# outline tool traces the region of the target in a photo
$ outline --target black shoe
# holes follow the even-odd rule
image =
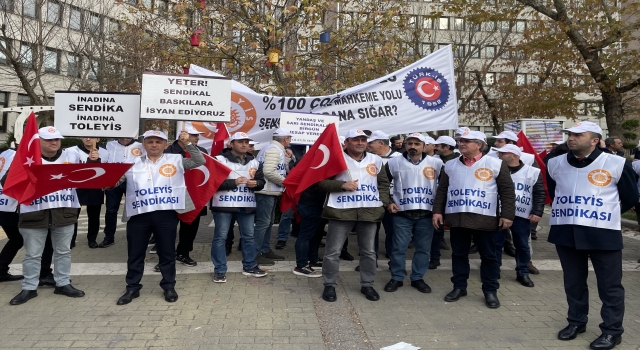
[[[433,260],[429,262],[429,269],[433,269],[433,270],[437,269],[437,267],[441,265],[440,260]]]
[[[325,286],[322,295],[322,299],[323,299],[328,302],[334,302],[337,300],[337,296],[335,290],[336,289],[332,286]]]
[[[356,266],[355,270],[356,272],[360,272],[360,265]]]
[[[75,242],[71,242],[70,245],[70,249],[71,249],[75,248],[76,244]]]
[[[617,345],[621,344],[621,336],[614,336],[605,334],[601,334],[599,337],[590,344],[590,348],[599,350],[602,349],[613,349]]]
[[[528,275],[526,276],[517,276],[517,281],[521,283],[521,285],[525,286],[526,287],[534,287],[534,284]]]
[[[505,249],[503,250],[506,255],[513,257],[515,257],[516,252],[514,247],[512,246],[508,246],[503,248]]]
[[[38,295],[36,290],[23,290],[10,301],[10,305],[18,305],[26,303],[29,300],[36,297]]]
[[[478,252],[478,249],[476,245],[474,244],[470,247],[469,252],[469,254],[474,254]]]
[[[575,339],[577,336],[577,334],[586,332],[586,325],[578,325],[580,326],[572,325],[571,324],[559,331],[558,335],[558,339],[566,341]]]
[[[364,294],[367,299],[371,301],[378,301],[380,298],[379,294],[377,293],[373,287],[361,287],[361,293]]]
[[[280,250],[284,249],[286,246],[286,241],[277,241],[276,246],[275,244],[275,249]]]
[[[354,259],[354,257],[346,250],[342,250],[340,255],[339,258],[343,260],[349,261],[353,261]]]
[[[189,266],[197,266],[197,262],[188,256],[180,255],[179,254],[176,258],[176,260],[181,262],[183,264]]]
[[[431,287],[427,284],[425,283],[423,279],[419,279],[421,280],[417,280],[411,281],[411,286],[417,289],[419,292],[424,293],[430,293],[432,292]]]
[[[40,277],[38,286],[52,287],[56,287],[56,283],[52,274],[50,274],[43,278],[41,278]]]
[[[127,290],[124,295],[122,295],[119,299],[118,298],[117,305],[125,305],[131,303],[134,298],[138,298],[140,296],[140,292],[138,291],[131,291]]]
[[[154,272],[160,272],[160,269],[159,264],[156,264],[154,267]]]
[[[531,239],[533,240],[537,240],[538,236],[537,238],[537,233],[531,233]]]
[[[322,259],[318,259],[318,260],[309,262],[309,266],[313,268],[322,268]]]
[[[67,285],[60,287],[56,286],[54,290],[54,294],[59,294],[75,298],[80,297],[84,297],[85,295],[84,291],[74,288],[71,284],[67,284]]]
[[[170,302],[176,302],[178,299],[178,295],[175,289],[165,289],[164,291],[164,295],[165,301]]]
[[[528,264],[529,273],[532,274],[536,275],[540,274],[539,268],[538,270],[533,264],[530,260]]]
[[[98,243],[94,241],[90,241],[92,242],[88,242],[88,247],[92,249],[98,248]]]
[[[496,293],[485,293],[485,303],[488,308],[492,308],[493,309],[498,308],[500,307],[500,303]]]
[[[403,281],[399,281],[392,279],[385,285],[384,290],[386,292],[393,292],[397,291],[398,288],[403,286]]]
[[[1,274],[0,277],[0,282],[4,282],[21,280],[25,277],[22,275],[14,275],[7,273],[5,274]]]
[[[115,244],[114,240],[109,240],[105,238],[98,246],[100,248],[106,248],[111,246]]]
[[[445,296],[444,300],[448,302],[453,302],[457,301],[461,298],[459,297],[467,296],[467,291],[465,290],[457,289],[453,289],[452,291]]]
[[[229,256],[231,254],[232,250],[232,245],[227,245],[226,244],[225,249],[226,256]]]
[[[441,242],[441,250],[451,250],[451,248],[448,242],[443,238]]]

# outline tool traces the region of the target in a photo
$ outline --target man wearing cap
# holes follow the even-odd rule
[[[481,277],[486,307],[497,309],[500,305],[497,295],[499,284],[500,268],[496,257],[495,242],[499,229],[510,228],[515,215],[515,194],[513,184],[507,165],[498,159],[484,156],[480,151],[485,141],[485,135],[478,131],[470,131],[460,136],[458,143],[462,156],[445,164],[445,168],[440,178],[433,208],[433,227],[441,227],[445,221],[450,228],[453,275],[451,279],[454,289],[445,296],[445,301],[454,302],[467,295],[467,283],[470,269],[468,257],[472,235],[480,254],[481,260]],[[501,202],[500,206],[498,196]]]
[[[424,137],[424,148],[423,152],[427,154],[428,156],[432,157],[436,155],[435,152],[435,141],[432,137],[427,135],[423,135]]]
[[[271,231],[275,215],[277,198],[281,196],[284,190],[282,184],[289,170],[289,165],[293,158],[291,150],[284,149],[290,145],[292,135],[288,129],[280,128],[273,133],[273,140],[258,153],[256,159],[263,167],[264,176],[266,181],[264,188],[256,193],[256,218],[254,235],[257,255],[256,260],[259,265],[274,265],[276,260],[284,260],[284,256],[276,255],[270,248]]]
[[[602,130],[597,124],[583,120],[567,130],[569,153],[550,159],[547,168],[547,182],[549,193],[553,201],[550,220],[549,242],[555,244],[563,270],[565,291],[568,304],[568,326],[558,333],[559,340],[570,340],[576,338],[577,334],[585,332],[589,314],[588,271],[588,262],[590,258],[596,276],[599,296],[602,302],[601,315],[603,321],[599,326],[602,334],[590,344],[591,349],[611,349],[620,344],[623,331],[624,302],[625,294],[622,284],[622,254],[623,242],[621,230],[621,214],[627,211],[637,203],[639,197],[633,168],[625,158],[601,152],[597,147],[602,135]]]
[[[117,224],[117,218],[120,205],[122,198],[126,191],[126,184],[122,182],[119,186],[105,190],[106,203],[104,232],[105,236],[104,240],[98,244],[98,248],[107,248],[115,243],[115,235]],[[138,158],[146,153],[141,143],[136,141],[132,138],[118,138],[117,140],[111,141],[106,144],[107,155],[106,159],[102,159],[102,162],[113,163],[134,163]]]
[[[213,283],[226,283],[227,262],[225,247],[228,232],[231,227],[231,223],[234,216],[237,220],[242,241],[242,255],[243,275],[258,277],[266,276],[265,272],[261,270],[255,260],[256,254],[254,239],[254,222],[256,207],[255,191],[261,190],[265,183],[261,164],[251,156],[247,154],[250,138],[245,132],[236,132],[230,139],[231,149],[222,151],[216,158],[232,170],[228,177],[221,185],[213,197],[211,206],[215,227],[211,250],[211,258],[214,265],[214,272]]]
[[[324,279],[324,289],[322,297],[325,301],[332,302],[338,300],[335,291],[339,268],[339,258],[344,242],[351,231],[355,228],[360,252],[360,273],[361,293],[365,295],[368,300],[374,301],[379,300],[379,296],[373,287],[376,271],[375,237],[376,225],[384,216],[385,208],[389,203],[389,181],[385,171],[382,171],[383,161],[379,156],[365,151],[367,146],[367,135],[361,130],[352,129],[347,133],[345,144],[347,149],[343,153],[348,169],[330,179],[319,182],[319,189],[329,193],[322,216],[329,220],[323,263],[322,275]]]
[[[54,266],[54,279],[56,283],[54,294],[60,294],[72,297],[82,297],[86,294],[70,285],[71,253],[70,246],[77,217],[77,213],[80,207],[75,189],[63,189],[33,200],[29,205],[21,204],[18,226],[24,241],[25,253],[23,264],[23,274],[22,291],[10,301],[11,306],[22,304],[37,296],[37,291],[41,267],[41,259],[48,232],[51,231],[51,239],[54,250],[53,258]],[[63,137],[55,127],[44,127],[39,129],[42,164],[80,163],[79,158],[75,153],[61,149],[61,141]],[[98,150],[92,149],[88,157],[90,161],[97,161],[99,157]]]
[[[495,139],[494,144],[494,149],[490,150],[487,155],[497,158],[498,157],[496,149],[502,148],[504,145],[510,144],[517,145],[518,137],[514,132],[510,131],[504,131],[499,134],[492,137]],[[535,159],[534,155],[522,152],[522,156],[520,160],[525,164],[530,165],[534,165]]]
[[[127,187],[125,201],[125,209],[127,217],[127,245],[128,255],[126,281],[127,285],[125,294],[118,299],[117,305],[129,304],[133,298],[139,297],[142,286],[140,282],[143,275],[146,250],[151,233],[155,237],[160,270],[162,277],[160,285],[164,292],[164,297],[167,302],[175,302],[178,298],[175,288],[175,245],[178,220],[177,214],[193,210],[194,206],[187,192],[184,177],[185,170],[196,168],[205,164],[205,160],[200,150],[193,144],[189,142],[189,134],[183,130],[178,138],[192,157],[187,159],[177,154],[163,154],[168,144],[166,134],[160,131],[148,131],[143,134],[143,146],[148,154],[141,156],[125,174],[118,184],[126,180]]]
[[[403,142],[402,138],[398,135],[397,135],[390,138],[391,148],[395,151],[401,153],[403,153],[405,151]]]
[[[398,288],[403,286],[403,280],[406,274],[406,253],[409,243],[413,237],[415,248],[412,263],[412,272],[410,276],[410,285],[423,293],[430,293],[431,289],[423,279],[428,269],[430,260],[431,242],[433,236],[432,207],[438,179],[443,163],[440,159],[430,157],[423,151],[425,143],[425,137],[419,133],[408,134],[405,140],[405,146],[407,150],[402,156],[394,158],[388,161],[385,167],[389,180],[394,182],[391,195],[392,202],[388,207],[389,212],[395,214],[393,218],[394,232],[392,248],[389,265],[391,272],[391,279],[384,287],[385,292],[395,292]]]
[[[88,245],[90,249],[98,248],[97,238],[100,226],[100,214],[102,205],[104,202],[104,191],[101,189],[76,189],[80,206],[86,206],[88,222],[88,229],[87,233]],[[76,154],[79,158],[81,163],[86,163],[89,155],[94,146],[100,140],[97,138],[81,138],[82,144],[68,148],[67,150]],[[108,157],[107,151],[103,148],[98,148],[98,152],[101,160]],[[71,244],[72,249],[74,247],[77,235],[77,222],[74,226],[74,233]]]
[[[206,216],[206,206],[191,224],[179,220],[180,224],[180,227],[178,232],[179,242],[176,249],[176,260],[187,266],[196,266],[197,262],[190,257],[190,253],[193,249],[193,243],[196,237],[200,223],[201,216]],[[196,146],[202,154],[209,154],[203,147],[198,146],[199,136],[203,133],[190,126],[185,128],[185,130],[189,136],[187,142]],[[171,154],[179,154],[184,158],[187,152],[186,145],[182,140],[178,139],[164,150],[164,153]]]
[[[529,276],[529,263],[531,259],[529,240],[531,223],[538,223],[544,212],[544,204],[546,196],[541,174],[539,169],[523,163],[520,159],[522,152],[518,146],[512,144],[508,144],[496,150],[499,158],[507,165],[513,181],[516,194],[516,215],[511,228],[515,251],[517,281],[527,287],[535,287]],[[502,265],[502,250],[504,238],[504,230],[499,233],[496,242],[496,252],[500,265]]]

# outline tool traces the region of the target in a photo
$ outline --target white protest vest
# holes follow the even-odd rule
[[[521,161],[526,165],[532,166],[534,164],[535,160],[535,156],[526,152],[522,151],[520,158]],[[491,149],[487,155],[498,159],[498,152]]]
[[[130,145],[126,146],[121,145],[116,139],[115,141],[111,141],[106,144],[106,150],[107,154],[105,158],[102,158],[102,152],[101,154],[101,158],[103,162],[110,163],[134,163],[141,156],[147,154],[140,142],[134,142]]]
[[[640,193],[640,160],[637,160],[632,163],[632,166],[634,170],[638,176],[637,187]],[[639,201],[640,203],[640,200]]]
[[[67,149],[67,150],[75,153],[78,155],[80,163],[86,163],[89,156],[89,155],[79,148],[79,146],[75,146]],[[103,148],[98,148],[99,157],[106,162],[106,160],[108,156],[108,151]]]
[[[165,154],[154,163],[145,158],[139,158],[134,164],[126,173],[126,199],[125,203],[127,216],[131,217],[135,215],[160,210],[176,210],[185,209],[185,198],[186,188],[184,176],[184,170],[182,162],[182,156],[178,154]]]
[[[550,177],[556,181],[555,197],[553,201],[550,221],[550,225],[577,225],[617,230],[621,230],[621,221],[619,195],[617,185],[623,170],[625,162],[625,158],[605,153],[601,153],[588,167],[578,168],[572,166],[568,163],[566,155],[560,156],[550,159],[547,167]]]
[[[280,157],[279,162],[276,169],[276,173],[277,173],[283,177],[286,177],[287,173],[287,167],[285,155],[284,151],[277,146],[272,144],[270,144],[261,149],[255,159],[260,163],[264,163],[266,151],[273,148],[277,149],[280,153]],[[263,191],[274,192],[284,192],[284,187],[271,182],[265,177],[266,182]]]
[[[446,203],[445,214],[458,213],[466,212],[495,217],[497,215],[498,195],[498,187],[495,179],[499,174],[502,161],[491,157],[484,156],[468,168],[459,158],[451,160],[445,164],[445,171],[449,178],[449,184]]]
[[[240,184],[235,190],[221,191],[217,191],[214,195],[211,202],[213,207],[255,208],[256,206],[255,192],[251,190],[244,184]],[[245,166],[238,163],[230,162],[225,156],[216,156],[215,158],[232,170],[227,179],[236,179],[243,176],[253,180],[260,163],[256,160],[250,160]]]
[[[334,179],[343,181],[358,180],[358,189],[354,191],[331,192],[328,197],[327,206],[340,209],[371,207],[381,207],[383,206],[378,189],[377,178],[378,173],[382,170],[383,162],[379,156],[369,153],[359,162],[342,152],[348,168],[349,169],[338,174]]]
[[[23,213],[33,212],[47,209],[62,208],[80,208],[80,207],[75,188],[69,188],[54,192],[36,199],[29,205],[20,204],[20,212]],[[50,162],[43,159],[41,164],[75,164],[79,163],[79,158],[77,154],[68,150],[63,150],[60,157],[55,162]]]
[[[16,151],[12,149],[8,149],[0,154],[0,178],[4,177],[8,170],[10,166],[15,155]],[[15,212],[18,202],[17,200],[2,194],[2,185],[0,185],[0,211],[5,212]]]
[[[439,175],[443,164],[442,160],[432,157],[427,156],[416,166],[404,157],[396,157],[389,160],[387,164],[393,179],[394,184],[393,191],[393,199],[395,204],[398,205],[400,211],[413,210],[432,210]]]
[[[383,162],[383,166],[387,164],[389,160],[393,159],[397,157],[402,157],[402,153],[395,151],[391,151],[391,154],[388,156],[381,156],[382,162]],[[390,193],[393,193],[394,183],[394,181],[390,181],[389,187],[390,191]]]
[[[528,219],[531,213],[532,207],[532,192],[541,170],[525,164],[522,168],[515,173],[510,174],[514,184],[516,199],[516,216],[523,218]]]

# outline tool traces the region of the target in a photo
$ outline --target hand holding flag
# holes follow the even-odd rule
[[[40,142],[37,123],[35,113],[32,111],[28,118],[25,130],[10,168],[7,173],[6,181],[3,187],[3,194],[13,198],[21,202],[21,198],[30,196],[35,192],[35,188],[29,185],[36,180],[35,176],[28,171],[32,166],[42,164]]]

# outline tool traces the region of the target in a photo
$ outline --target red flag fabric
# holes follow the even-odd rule
[[[36,179],[29,173],[28,169],[36,165],[42,164],[41,152],[37,121],[33,111],[27,119],[26,127],[10,168],[7,173],[6,180],[2,190],[2,193],[19,201],[26,196],[30,196],[34,193],[35,188],[29,185]]]
[[[219,155],[221,151],[225,148],[225,140],[231,137],[226,127],[225,123],[219,121],[216,125],[216,133],[215,133],[211,150],[211,156],[215,156]]]
[[[546,195],[545,204],[551,204],[552,201],[549,195],[546,180],[546,166],[543,160],[533,147],[523,131],[521,131],[517,134],[518,140],[517,145],[522,148],[524,152],[528,153],[533,154],[538,165],[540,169]]]
[[[194,210],[177,215],[179,219],[189,224],[193,222],[207,203],[213,196],[222,183],[228,176],[232,170],[210,156],[203,154],[205,158],[206,162],[203,166],[185,171],[185,181],[187,190],[195,206]]]
[[[113,187],[132,165],[127,163],[83,163],[81,164],[47,164],[33,165],[28,171],[32,173],[35,179],[32,185],[34,189],[33,193],[27,196],[22,196],[19,201],[22,204],[28,204],[37,198],[62,189],[71,188],[81,188],[96,189]]]
[[[301,193],[310,186],[317,182],[327,179],[343,171],[347,170],[347,166],[343,155],[343,151],[339,141],[335,125],[332,122],[323,132],[302,158],[296,167],[294,167],[283,182],[285,189],[280,208],[283,213],[289,208],[294,208],[298,201]]]
[[[539,152],[539,157],[544,160],[544,159],[548,154],[547,150],[545,148],[540,154]]]

